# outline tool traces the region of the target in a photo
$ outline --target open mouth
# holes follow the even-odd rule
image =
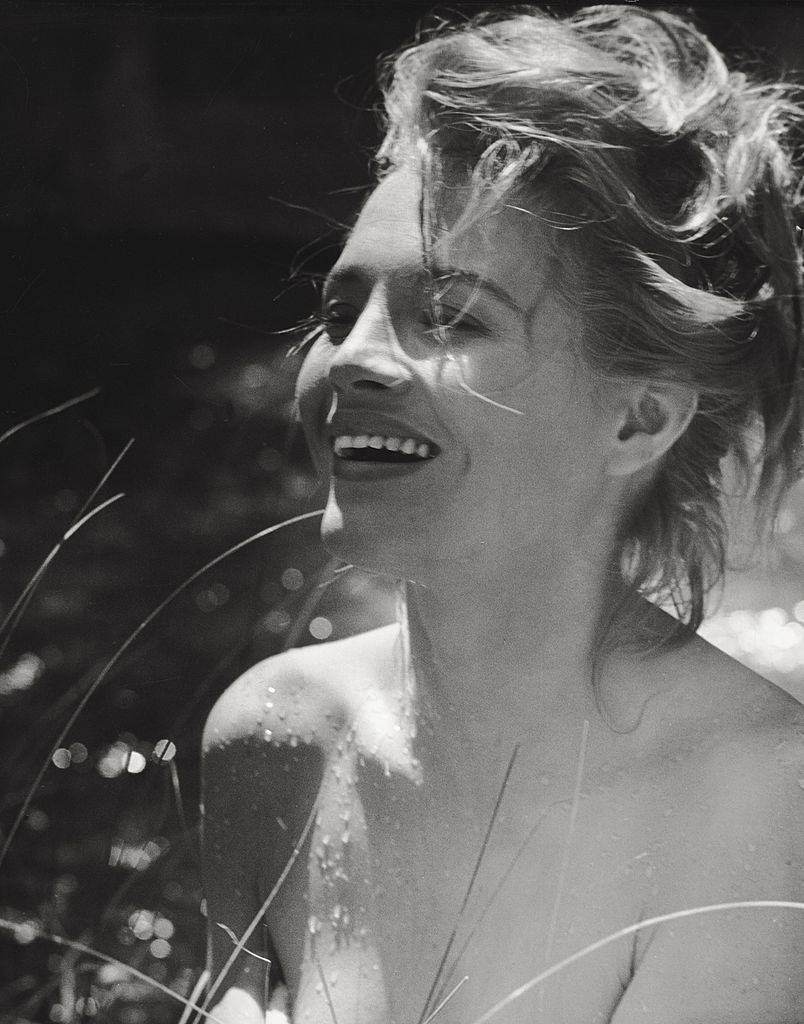
[[[428,461],[436,456],[440,450],[434,443],[420,439],[368,434],[352,435],[343,434],[332,437],[332,446],[335,457],[343,460],[392,464],[413,463]]]

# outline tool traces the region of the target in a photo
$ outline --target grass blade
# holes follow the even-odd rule
[[[58,414],[78,404],[97,396],[100,392],[101,388],[95,387],[89,391],[45,411],[37,414],[15,425],[0,435],[0,445],[27,427],[45,419]]]
[[[316,966],[321,981],[328,1006],[334,1024],[338,1024],[338,1022],[330,992],[323,969],[319,961],[316,959]]]
[[[200,1006],[188,1000],[167,986],[134,967],[78,941],[51,933],[38,930],[34,937],[77,952],[83,953],[101,961],[121,968],[135,977],[180,1003],[191,1010],[203,1013],[205,1017],[217,1024],[225,1024],[219,1019],[208,1013]],[[19,930],[19,924],[0,917],[0,927],[15,933]]]
[[[0,851],[0,866],[4,861],[12,842],[27,812],[34,794],[50,763],[53,752],[59,747],[93,695],[123,655],[143,632],[161,613],[174,600],[206,572],[228,557],[255,542],[284,528],[323,515],[323,509],[303,513],[277,524],[267,527],[234,545],[208,562],[180,584],[144,619],[117,650],[88,688],[54,742],[47,758],[43,763],[20,809]]]
[[[431,1003],[434,997],[457,933],[458,928],[467,905],[484,857],[506,788],[508,784],[520,744],[516,744],[511,754],[501,787],[498,793],[486,833],[459,911],[446,947],[441,959],[419,1020],[421,1022],[426,1018]]]
[[[540,973],[514,990],[475,1020],[471,1024],[487,1024],[499,1013],[534,988],[573,964],[618,940],[635,934],[647,928],[682,919],[711,913],[742,909],[792,909],[804,911],[804,903],[795,901],[773,900],[748,900],[698,906],[655,916],[625,927],[602,938],[563,959]]]
[[[312,807],[304,827],[284,868],[269,894],[238,941],[223,967],[211,985],[203,1005],[205,1009],[210,1004],[237,957],[244,948],[258,924],[273,902],[276,896],[281,889],[307,838],[314,822],[318,809],[317,798]]]
[[[442,1001],[438,1005],[435,1009],[423,1022],[423,1024],[430,1024],[433,1020],[449,1002],[459,990],[466,981],[468,981],[469,976],[467,974],[459,981]]]
[[[563,850],[555,896],[549,924],[544,959],[546,964],[549,960],[553,945],[564,887],[565,887],[571,849],[579,807],[581,790],[585,765],[590,724],[588,720],[584,720],[577,764],[569,822]]]

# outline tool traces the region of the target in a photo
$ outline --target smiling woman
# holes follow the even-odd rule
[[[328,493],[321,537],[342,560],[400,581],[399,621],[390,627],[268,659],[242,676],[215,705],[205,733],[205,851],[213,983],[207,1002],[219,1020],[366,1024],[610,1022],[614,1024],[756,1024],[797,1020],[804,996],[801,837],[802,714],[795,701],[697,638],[706,593],[722,574],[724,459],[739,467],[765,521],[798,471],[801,439],[801,266],[795,235],[797,182],[787,141],[800,116],[784,86],[755,84],[733,70],[695,28],[675,16],[621,5],[589,8],[561,20],[534,10],[492,13],[420,39],[389,64],[380,178],[328,279],[297,388],[301,420]]]

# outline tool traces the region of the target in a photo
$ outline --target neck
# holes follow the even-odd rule
[[[544,732],[556,735],[567,730],[577,732],[585,718],[598,715],[592,682],[596,652],[611,612],[627,598],[628,590],[603,557],[596,562],[563,553],[561,558],[520,559],[520,563],[493,574],[442,574],[436,587],[409,584],[407,593],[410,648],[418,682],[421,706],[430,707],[442,722],[454,722],[472,743],[517,734],[534,737]]]

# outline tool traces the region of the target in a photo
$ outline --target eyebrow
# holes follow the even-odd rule
[[[476,290],[484,291],[519,314],[524,315],[524,310],[501,285],[473,271],[440,263],[432,263],[427,270],[422,269],[420,277],[439,283],[452,280],[466,283]],[[339,285],[347,285],[363,282],[363,276],[358,268],[344,267],[332,271],[325,279],[322,294],[325,298],[330,290]]]
[[[520,306],[504,288],[495,282],[472,271],[452,266],[436,263],[432,263],[429,269],[429,275],[435,281],[455,280],[468,283],[474,289],[485,291],[501,302],[520,314],[524,312]]]

